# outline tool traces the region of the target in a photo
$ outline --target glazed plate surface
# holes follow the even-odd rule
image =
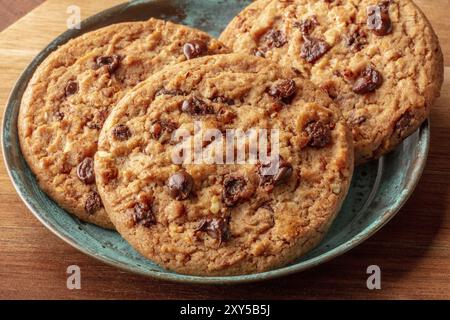
[[[93,225],[86,224],[68,214],[44,194],[40,189],[34,176],[27,165],[20,151],[17,130],[17,121],[21,98],[29,81],[38,65],[58,46],[83,33],[114,23],[126,21],[143,20],[153,17],[172,21],[201,29],[217,37],[232,18],[252,0],[157,0],[155,1],[131,1],[104,11],[82,22],[81,30],[69,30],[57,38],[37,56],[21,76],[12,92],[3,118],[2,137],[3,154],[8,171],[18,193],[33,214],[50,230],[62,239],[83,252],[114,266],[136,273],[167,280],[196,283],[230,283],[247,282],[273,278],[301,271],[318,265],[346,252],[371,236],[394,216],[412,193],[422,173],[427,157],[430,135],[428,123],[424,124],[419,130],[401,144],[395,151],[378,161],[356,168],[351,187],[341,211],[327,235],[320,245],[303,257],[286,267],[258,274],[224,277],[201,277],[182,275],[164,270],[150,261],[142,257],[135,251],[115,232],[102,229]]]

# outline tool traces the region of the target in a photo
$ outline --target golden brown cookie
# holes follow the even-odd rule
[[[443,59],[438,40],[430,24],[417,6],[410,0],[258,0],[241,12],[228,26],[219,39],[233,50],[264,57],[294,70],[298,75],[309,79],[324,90],[339,105],[354,136],[356,162],[360,163],[377,158],[390,151],[418,128],[427,117],[431,107],[439,94],[443,79]]]
[[[244,54],[230,54],[205,57],[169,67],[140,84],[120,101],[107,119],[100,135],[99,149],[95,157],[95,170],[98,188],[111,220],[121,235],[144,256],[169,269],[182,273],[200,275],[230,275],[260,272],[286,264],[302,255],[320,242],[338,212],[349,187],[353,169],[353,148],[351,134],[343,119],[327,95],[308,81],[297,77],[294,72],[271,63],[264,59]],[[240,133],[244,139],[241,145],[225,137]],[[194,146],[201,146],[202,156],[197,159]],[[271,148],[264,148],[264,128],[269,135],[266,140]],[[250,153],[251,147],[258,140],[256,152]],[[261,157],[266,151],[270,158]],[[277,151],[275,141],[279,142]]]
[[[93,167],[93,158],[96,151],[99,132],[112,107],[128,90],[149,76],[166,66],[205,55],[228,52],[224,46],[203,32],[183,26],[155,19],[144,22],[137,22],[118,24],[85,34],[69,42],[52,53],[37,70],[29,85],[22,101],[18,124],[22,152],[44,191],[66,210],[85,221],[94,223],[104,227],[112,228],[96,189]]]

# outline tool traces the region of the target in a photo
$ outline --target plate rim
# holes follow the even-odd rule
[[[136,274],[167,281],[196,284],[229,284],[246,283],[267,280],[289,275],[310,269],[321,264],[329,261],[343,254],[362,243],[373,235],[392,219],[410,198],[420,179],[424,170],[428,156],[430,143],[430,127],[428,118],[418,130],[420,135],[419,140],[425,142],[419,144],[419,151],[410,178],[407,182],[401,197],[387,213],[383,214],[381,219],[378,219],[360,231],[349,240],[334,248],[308,260],[279,268],[260,273],[231,276],[195,276],[169,272],[152,270],[143,271],[125,263],[112,260],[105,256],[96,253],[89,249],[85,248],[74,240],[64,235],[55,227],[48,223],[26,198],[19,185],[20,179],[16,179],[12,173],[13,164],[10,157],[6,153],[6,146],[8,142],[5,135],[7,124],[18,126],[16,122],[12,123],[12,119],[6,117],[8,113],[12,113],[14,105],[14,96],[22,101],[23,94],[19,97],[20,90],[23,86],[27,86],[36,69],[48,55],[56,49],[56,45],[64,44],[83,30],[66,30],[52,41],[34,57],[18,78],[10,92],[3,114],[1,127],[2,155],[7,173],[18,195],[31,213],[49,230],[60,239],[83,253],[111,266]],[[136,4],[143,1],[137,1],[120,4],[104,10],[83,20],[82,24],[90,25],[110,14]],[[22,150],[18,148],[19,157],[23,158]]]

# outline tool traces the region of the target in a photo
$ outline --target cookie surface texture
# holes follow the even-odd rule
[[[378,158],[390,151],[419,127],[427,117],[431,107],[439,94],[443,79],[443,59],[438,40],[430,24],[417,6],[410,0],[290,0],[258,0],[245,9],[233,20],[219,38],[235,52],[243,52],[267,58],[287,67],[321,87],[339,106],[354,136],[356,162],[361,163]]]
[[[224,46],[201,31],[159,20],[153,19],[145,22],[134,22],[114,25],[88,33],[70,41],[51,54],[36,71],[24,95],[21,106],[18,123],[19,134],[22,152],[43,190],[63,208],[85,221],[109,228],[113,227],[108,218],[96,189],[93,167],[93,158],[96,151],[99,132],[113,105],[131,88],[165,66],[209,54],[222,53],[227,51]]]
[[[107,120],[100,135],[99,148],[95,158],[95,170],[99,191],[113,223],[121,235],[144,256],[165,268],[181,273],[197,275],[233,275],[260,272],[287,264],[317,245],[323,237],[337,213],[348,190],[353,168],[353,147],[350,131],[329,97],[310,82],[297,77],[290,69],[282,68],[261,58],[243,54],[226,54],[205,57],[169,67],[140,84],[120,101]],[[226,138],[234,133],[234,137],[246,137],[240,144]],[[256,138],[258,142],[257,153],[244,150],[252,150]],[[273,165],[276,152],[279,156],[277,166]],[[271,148],[263,148],[265,140]],[[201,145],[201,153],[193,147]],[[259,154],[257,158],[251,158],[250,154]],[[266,158],[260,155],[268,150]]]

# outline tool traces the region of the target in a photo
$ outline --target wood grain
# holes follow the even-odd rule
[[[157,281],[121,271],[97,261],[75,250],[45,229],[32,215],[18,197],[5,171],[4,164],[0,162],[0,298],[99,299],[121,298],[126,299],[243,299],[247,298],[258,299],[332,298],[343,299],[357,298],[362,299],[389,298],[397,299],[450,298],[450,142],[450,21],[446,14],[450,6],[448,0],[422,0],[417,2],[427,15],[434,26],[441,40],[447,65],[442,95],[431,114],[432,137],[430,154],[424,174],[414,194],[407,204],[393,220],[372,238],[343,256],[312,270],[284,278],[261,283],[232,286],[210,286],[188,285]],[[9,92],[20,73],[37,53],[42,48],[65,29],[66,9],[68,5],[75,4],[81,6],[83,18],[121,1],[109,0],[97,1],[49,0],[0,34],[0,107],[2,114]],[[373,264],[380,265],[382,272],[382,290],[369,291],[366,287],[366,267]],[[69,291],[66,287],[66,267],[72,264],[80,265],[82,274],[82,289]]]

